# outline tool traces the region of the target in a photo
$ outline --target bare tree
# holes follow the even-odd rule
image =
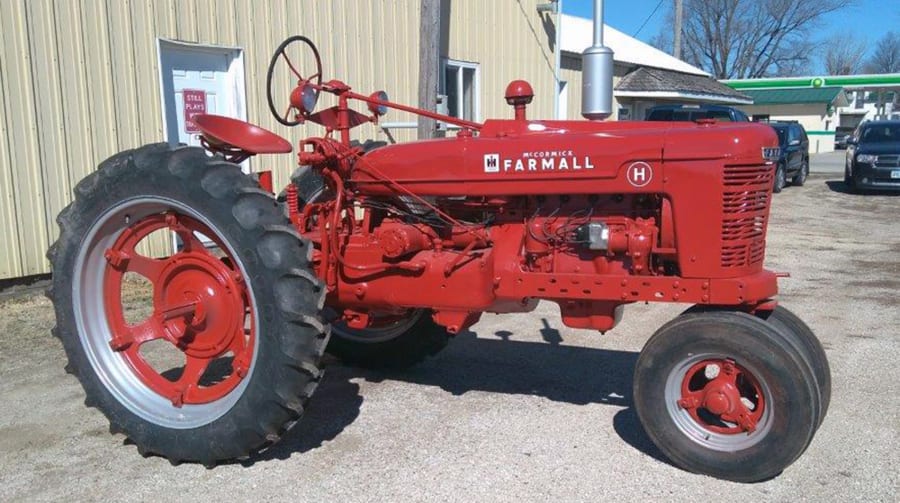
[[[863,68],[863,56],[867,50],[866,41],[861,39],[850,33],[844,33],[830,37],[823,58],[823,62],[827,73],[831,75],[851,75],[860,73]]]
[[[718,79],[753,78],[776,75],[789,75],[808,70],[814,45],[811,41],[811,32],[824,15],[846,7],[855,0],[684,0],[683,53],[685,61],[705,69]],[[669,37],[661,36],[654,41],[661,44],[671,43]]]
[[[870,73],[896,73],[900,72],[900,35],[892,30],[882,37],[877,44],[874,52],[866,67],[866,71]]]

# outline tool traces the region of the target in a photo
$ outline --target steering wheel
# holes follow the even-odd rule
[[[275,103],[272,85],[274,73],[277,64],[282,58],[297,79],[297,86],[301,85],[305,82],[311,82],[318,86],[322,79],[322,67],[320,55],[312,41],[303,36],[296,35],[286,39],[278,46],[271,59],[267,73],[267,99],[270,111],[278,122],[287,126],[295,126],[303,122],[302,117],[306,113],[290,103],[284,111],[280,113]],[[287,48],[296,42],[307,45],[315,58],[316,72],[305,78],[287,55]],[[317,87],[314,92],[314,102],[318,100],[319,90]]]

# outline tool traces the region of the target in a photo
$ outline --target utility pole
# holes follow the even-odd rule
[[[439,77],[439,59],[441,24],[441,0],[420,0],[419,80],[418,93],[418,107],[433,112],[436,108]],[[421,139],[433,138],[436,130],[436,120],[419,116],[418,120],[417,137]]]
[[[682,32],[683,10],[683,0],[674,0],[675,6],[674,34],[673,45],[673,56],[678,59],[681,59],[682,49]]]

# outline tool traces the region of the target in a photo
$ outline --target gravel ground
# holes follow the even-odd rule
[[[82,405],[83,393],[77,381],[63,372],[64,352],[48,332],[53,324],[51,306],[42,296],[26,295],[0,302],[0,453],[0,500],[230,500],[285,499],[347,501],[581,501],[605,499],[636,501],[705,500],[756,501],[898,501],[900,406],[900,374],[894,361],[900,352],[898,293],[900,289],[900,196],[845,194],[836,174],[814,174],[804,188],[790,187],[774,198],[767,267],[793,274],[782,282],[781,300],[811,325],[825,345],[832,366],[834,391],[829,413],[808,451],[779,477],[759,484],[735,484],[685,472],[670,465],[652,445],[637,422],[630,395],[632,367],[643,344],[657,328],[685,307],[659,304],[629,306],[621,326],[605,335],[563,327],[553,305],[545,304],[529,315],[487,316],[468,333],[457,337],[444,352],[411,370],[397,373],[369,373],[332,362],[304,420],[278,445],[251,463],[225,465],[209,470],[197,465],[172,466],[162,458],[143,458],[119,435],[110,435],[103,415]]]

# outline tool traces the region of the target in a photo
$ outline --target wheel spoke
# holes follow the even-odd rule
[[[248,330],[241,326],[234,335],[232,342],[229,348],[233,356],[232,367],[235,374],[241,379],[245,377],[249,371],[252,355],[252,331]]]
[[[154,259],[135,253],[130,256],[125,271],[132,272],[139,274],[151,282],[155,286],[160,277],[163,269],[168,264],[168,259]]]
[[[295,68],[293,64],[290,60],[286,54],[287,53],[283,50],[281,54],[281,55],[291,70],[297,77],[298,79],[303,80],[304,80],[302,76],[299,71]]]
[[[290,121],[289,115],[294,106],[290,105],[289,105],[287,109],[285,111],[282,117],[285,121]]]
[[[704,393],[701,389],[700,391],[690,391],[682,393],[682,398],[678,400],[678,405],[685,409],[696,409],[702,404]]]
[[[738,378],[742,375],[742,371],[736,367],[733,361],[727,360],[722,365],[722,370],[719,375],[714,381],[716,383],[721,386],[727,384],[738,388]]]
[[[164,337],[164,328],[162,323],[158,320],[156,316],[152,316],[144,322],[134,326],[130,330],[132,340],[138,345]]]
[[[166,223],[170,230],[176,233],[182,242],[183,247],[183,251],[190,252],[198,251],[205,252],[206,250],[205,246],[202,242],[196,235],[194,230],[184,224],[176,213],[170,213],[166,215]]]
[[[199,386],[199,382],[206,370],[210,361],[209,359],[186,356],[186,362],[181,375],[178,380],[177,383],[182,386]]]
[[[194,232],[187,228],[183,228],[175,231],[182,242],[183,247],[182,251],[192,252],[196,251],[203,252],[207,250],[203,242],[198,238]]]
[[[165,337],[164,328],[162,324],[155,315],[151,315],[148,319],[143,322],[133,326],[117,327],[117,332],[110,341],[109,345],[115,351],[121,351],[138,347],[143,343]]]

